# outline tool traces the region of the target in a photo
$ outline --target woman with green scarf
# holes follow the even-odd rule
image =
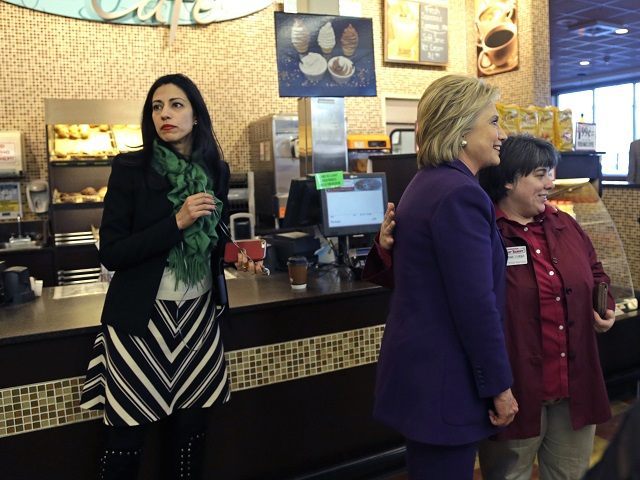
[[[143,145],[140,151],[119,155],[113,161],[100,232],[100,260],[105,267],[115,272],[107,293],[102,315],[102,328],[96,339],[83,390],[81,402],[83,408],[104,410],[106,445],[98,466],[98,479],[136,479],[145,433],[150,424],[169,417],[170,438],[166,465],[158,469],[168,478],[201,478],[207,408],[229,400],[229,383],[218,319],[226,307],[226,291],[222,266],[224,237],[220,231],[221,222],[228,217],[227,201],[229,168],[223,159],[203,97],[194,83],[182,74],[161,76],[151,87],[144,103],[141,122]]]

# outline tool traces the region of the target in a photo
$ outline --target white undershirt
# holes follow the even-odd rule
[[[184,282],[179,281],[176,288],[176,279],[173,271],[165,267],[155,299],[162,300],[177,301],[177,302],[194,299],[204,294],[210,290],[212,286],[212,278],[211,271],[209,268],[206,276],[199,282],[196,285],[188,287]]]

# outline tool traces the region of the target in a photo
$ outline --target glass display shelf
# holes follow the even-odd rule
[[[549,196],[549,203],[573,217],[590,238],[599,259],[611,280],[611,292],[615,299],[619,313],[636,310],[638,306],[634,291],[630,270],[625,250],[615,225],[610,215],[592,183],[586,178],[555,180],[555,189]]]

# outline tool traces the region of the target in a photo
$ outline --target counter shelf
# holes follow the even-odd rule
[[[50,160],[50,166],[57,168],[77,167],[98,166],[110,166],[112,161],[111,158],[74,158],[67,160]]]
[[[51,202],[49,213],[55,253],[54,272],[63,272],[57,278],[67,278],[66,272],[87,268],[100,268],[99,259],[90,234],[91,227],[101,225],[103,201],[87,201],[100,199],[98,195],[80,193],[89,186],[97,191],[102,187],[107,186],[113,157],[121,152],[135,149],[137,143],[142,144],[139,126],[142,100],[44,99],[45,118],[45,139],[49,158],[48,167],[49,184],[52,200],[65,196],[68,202]],[[71,232],[89,233],[82,241],[61,241]],[[57,190],[61,197],[54,195]]]
[[[70,202],[68,203],[62,202],[58,203],[52,203],[50,208],[57,210],[66,210],[83,209],[98,208],[103,209],[104,205],[104,202]]]

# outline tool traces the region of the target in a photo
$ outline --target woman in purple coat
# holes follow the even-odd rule
[[[393,265],[395,284],[378,364],[374,412],[376,418],[402,433],[407,438],[407,461],[410,479],[472,479],[477,443],[512,421],[518,408],[511,391],[512,377],[505,344],[502,322],[505,274],[505,254],[495,223],[495,212],[491,201],[474,177],[479,170],[499,163],[500,146],[506,137],[499,127],[495,103],[498,93],[495,88],[477,79],[450,74],[435,81],[425,91],[419,103],[417,131],[419,171],[407,188],[397,211]]]
[[[519,412],[514,422],[491,439],[480,443],[480,463],[484,480],[527,480],[531,478],[533,462],[537,456],[541,480],[579,480],[588,467],[594,439],[595,424],[606,421],[611,416],[597,349],[595,333],[607,331],[614,324],[613,298],[609,295],[607,311],[603,319],[592,307],[592,293],[599,283],[610,283],[587,235],[570,216],[546,204],[547,197],[553,187],[551,171],[557,162],[557,152],[548,142],[528,136],[514,136],[502,143],[500,165],[482,170],[479,175],[480,183],[495,203],[497,222],[507,253],[507,295],[505,329],[507,347],[514,376],[513,392],[519,403]],[[373,250],[367,274],[378,283],[390,284],[390,265],[396,262],[397,252],[393,251],[393,263],[389,251],[393,242],[394,214],[392,204],[385,215],[378,248]],[[402,209],[404,196],[398,210]]]

